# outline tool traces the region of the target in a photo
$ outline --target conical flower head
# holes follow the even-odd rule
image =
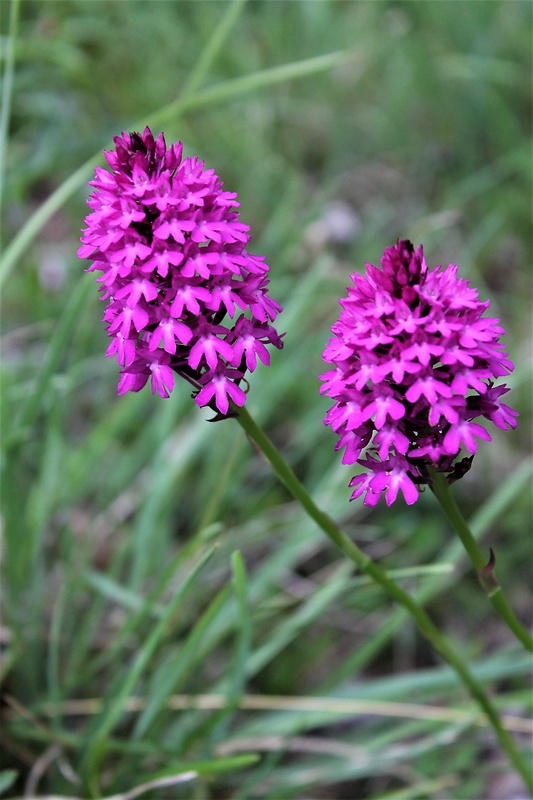
[[[510,390],[503,384],[495,385],[496,380],[514,370],[498,339],[505,332],[496,319],[485,316],[490,302],[479,302],[477,291],[459,276],[456,264],[428,270],[421,245],[417,250],[406,239],[385,250],[380,268],[367,263],[365,275],[353,274],[347,297],[339,301],[343,309],[322,358],[335,368],[321,376],[324,383],[320,391],[335,400],[324,421],[340,436],[336,449],[344,449],[343,463],[362,465],[367,470],[352,479],[353,499],[364,494],[365,505],[375,506],[383,492],[389,506],[401,490],[408,505],[416,501],[420,484],[429,483],[428,466],[447,474],[451,482],[468,470],[479,440],[491,441],[490,433],[474,419],[485,418],[502,429],[516,427],[516,413],[499,399]]]
[[[245,373],[255,371],[257,360],[269,365],[268,344],[281,349],[282,337],[271,324],[282,308],[268,296],[268,267],[262,258],[248,253],[249,227],[239,221],[237,194],[222,190],[223,185],[216,174],[195,157],[183,158],[181,142],[167,147],[163,133],[156,140],[148,127],[141,133],[124,133],[114,139],[115,150],[104,153],[111,171],[97,167],[91,186],[95,188],[87,203],[93,211],[87,218],[78,255],[93,262],[87,271],[102,272],[98,280],[103,300],[108,302],[104,317],[111,342],[106,355],[115,357],[122,368],[118,392],[138,391],[151,379],[152,392],[168,398],[178,373],[194,386],[197,405],[214,407],[223,415],[228,412],[230,399],[241,407],[245,401]]]

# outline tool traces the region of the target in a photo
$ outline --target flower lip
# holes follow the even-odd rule
[[[340,300],[341,312],[322,357],[334,368],[323,374],[321,391],[334,401],[324,420],[340,437],[335,449],[344,449],[343,463],[358,463],[367,470],[352,478],[352,499],[363,496],[365,505],[375,506],[384,492],[387,505],[395,501],[401,492],[409,505],[417,499],[418,487],[428,482],[428,466],[447,474],[451,482],[467,471],[459,468],[463,449],[473,458],[480,440],[491,441],[490,433],[474,419],[484,418],[502,429],[516,427],[517,413],[499,399],[510,390],[503,384],[495,386],[494,381],[514,369],[498,339],[504,332],[497,319],[485,315],[490,303],[480,301],[476,290],[459,277],[457,264],[428,270],[421,245],[416,249],[405,239],[384,250],[380,268],[367,263],[364,275],[353,273],[347,297]]]

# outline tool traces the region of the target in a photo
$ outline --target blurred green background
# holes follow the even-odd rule
[[[424,244],[428,266],[457,262],[506,329],[505,343],[516,366],[509,403],[522,415],[517,432],[492,431],[494,444],[481,443],[473,468],[455,492],[485,547],[494,546],[499,577],[519,617],[531,623],[531,359],[531,3],[520,0],[372,0],[347,2],[322,0],[81,0],[1,1],[4,121],[9,117],[3,200],[3,613],[1,630],[5,723],[0,734],[0,789],[10,795],[106,796],[195,768],[196,779],[143,792],[153,798],[418,798],[510,800],[523,791],[487,730],[474,724],[469,696],[388,598],[356,575],[288,497],[232,420],[211,426],[179,382],[168,402],[148,392],[117,398],[118,368],[104,356],[107,343],[96,286],[76,256],[91,171],[114,135],[148,123],[205,160],[240,198],[242,220],[252,226],[251,252],[265,256],[271,268],[271,295],[285,306],[278,328],[287,331],[284,350],[254,374],[247,404],[320,503],[372,557],[401,574],[402,585],[424,598],[433,617],[458,644],[505,714],[528,717],[530,665],[488,606],[450,530],[428,492],[412,507],[365,509],[359,501],[349,505],[351,471],[333,451],[335,438],[321,423],[329,402],[318,394],[321,354],[350,276],[400,237]],[[258,694],[389,701],[391,714],[295,710],[238,710],[239,699]],[[394,717],[397,701],[463,710],[457,719]],[[177,694],[227,697],[225,710],[171,710],[168,699]],[[93,698],[91,709],[67,704]]]

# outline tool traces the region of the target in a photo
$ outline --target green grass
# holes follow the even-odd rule
[[[428,492],[413,506],[370,509],[348,503],[350,471],[333,451],[334,439],[321,423],[329,402],[318,394],[321,354],[350,275],[402,236],[424,243],[428,264],[456,262],[503,323],[513,362],[511,405],[522,414],[517,432],[496,432],[493,444],[482,443],[472,469],[455,493],[480,542],[496,551],[498,576],[520,619],[530,621],[531,535],[531,370],[529,344],[531,277],[531,6],[530,2],[269,0],[230,3],[217,0],[64,0],[0,2],[2,20],[3,68],[3,265],[2,656],[3,705],[0,738],[0,791],[6,797],[58,795],[85,798],[127,793],[147,783],[141,797],[204,800],[304,799],[503,800],[520,796],[521,787],[462,686],[384,593],[352,570],[290,498],[232,420],[208,425],[183,383],[166,402],[148,392],[117,398],[117,367],[105,358],[106,336],[93,276],[85,275],[76,254],[91,171],[115,134],[147,123],[201,156],[240,197],[242,219],[253,227],[252,253],[264,254],[271,268],[271,294],[284,305],[285,349],[254,374],[247,404],[322,508],[417,598],[469,661],[524,749],[529,745],[521,720],[531,717],[530,664],[484,598],[460,545]],[[345,241],[333,240],[327,222],[341,207],[353,224]],[[337,699],[381,702],[372,711],[339,713]],[[326,701],[322,710],[291,706],[293,696]],[[413,704],[412,717],[394,715],[398,702]],[[436,710],[432,719],[415,716],[420,706]],[[211,697],[195,708],[194,696]]]

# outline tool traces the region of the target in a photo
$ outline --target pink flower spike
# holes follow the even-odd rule
[[[91,212],[86,218],[78,256],[93,260],[87,271],[102,273],[97,279],[102,300],[108,301],[103,317],[112,340],[106,354],[116,357],[122,368],[118,392],[139,391],[150,377],[152,392],[166,398],[173,390],[175,373],[201,387],[199,395],[205,399],[211,390],[219,409],[228,408],[230,399],[242,405],[246,397],[239,384],[247,370],[254,371],[258,359],[269,364],[268,345],[281,349],[282,339],[271,323],[282,308],[268,296],[268,267],[263,258],[248,253],[249,227],[239,220],[237,194],[223,191],[222,181],[196,157],[183,159],[180,141],[167,147],[163,133],[155,137],[147,126],[143,132],[124,133],[114,138],[115,149],[104,154],[110,170],[97,167],[90,185],[95,189],[87,201]],[[252,327],[245,333],[244,322],[232,322],[237,313]],[[233,349],[238,341],[239,363]]]
[[[350,499],[364,495],[364,505],[374,506],[383,492],[389,506],[401,492],[409,505],[416,501],[419,487],[429,482],[428,465],[456,480],[458,473],[455,462],[462,447],[474,455],[478,439],[490,441],[490,434],[474,420],[483,417],[501,428],[516,427],[516,412],[498,401],[508,388],[493,383],[514,368],[498,338],[504,333],[497,320],[485,316],[490,303],[479,301],[477,291],[459,277],[456,264],[428,270],[421,246],[416,250],[409,241],[402,241],[385,249],[380,268],[367,263],[365,274],[352,273],[347,297],[340,300],[341,312],[323,354],[323,360],[334,367],[322,375],[322,392],[334,401],[323,420],[340,437],[335,449],[344,449],[343,463],[359,462],[367,471],[354,477],[350,485],[354,490]],[[366,458],[360,455],[366,446]]]

